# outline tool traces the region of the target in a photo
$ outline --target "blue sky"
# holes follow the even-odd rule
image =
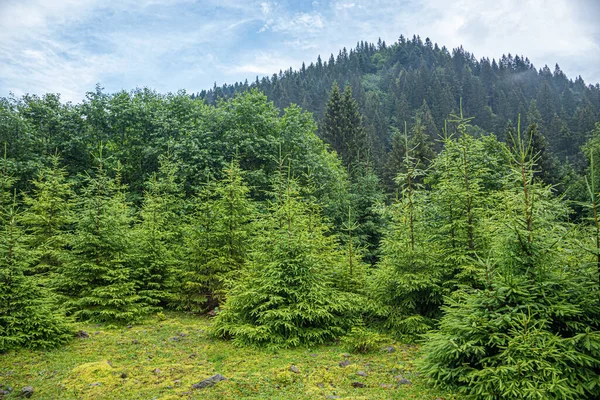
[[[145,86],[164,92],[186,89],[190,93],[224,83],[232,83],[274,73],[291,66],[296,70],[304,60],[308,64],[320,54],[325,59],[343,47],[352,48],[361,40],[375,41],[380,37],[390,44],[402,34],[409,37],[416,34],[450,48],[462,45],[477,57],[497,58],[506,53],[526,55],[539,69],[546,63],[553,69],[556,62],[571,79],[580,74],[589,84],[600,81],[600,0],[388,0],[280,1],[250,0],[122,0],[113,2],[100,0],[0,0],[0,96],[53,92],[61,94],[63,100],[78,102],[99,82],[108,92]]]

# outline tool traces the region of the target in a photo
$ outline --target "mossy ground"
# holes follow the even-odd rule
[[[0,355],[0,385],[14,387],[14,391],[4,399],[17,398],[22,387],[34,386],[33,399],[239,399],[316,399],[331,396],[354,399],[455,399],[451,395],[432,389],[414,370],[414,361],[418,354],[418,347],[394,343],[396,352],[377,351],[367,354],[351,354],[344,358],[345,348],[334,345],[273,351],[235,347],[231,342],[211,338],[207,333],[210,319],[180,314],[169,314],[164,318],[154,318],[131,328],[112,328],[91,324],[80,324],[75,328],[87,331],[89,338],[77,338],[64,347],[48,351],[19,350]],[[206,389],[192,389],[191,385],[219,372],[229,379]],[[398,374],[410,380],[410,385],[396,385]],[[368,385],[363,388],[353,388],[352,382],[360,382]],[[346,359],[351,363],[347,367],[341,368],[338,363]],[[293,364],[299,369],[299,374],[289,370]],[[358,371],[367,372],[367,377],[357,376]]]

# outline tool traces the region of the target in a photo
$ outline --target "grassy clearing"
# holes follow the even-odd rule
[[[209,319],[179,314],[169,314],[163,319],[156,318],[131,328],[111,328],[90,324],[80,324],[76,327],[89,333],[89,338],[79,338],[63,348],[47,351],[33,351],[23,350],[0,355],[0,385],[14,387],[14,391],[4,399],[17,398],[22,387],[34,386],[34,399],[227,399],[302,399],[325,398],[388,399],[455,399],[451,395],[431,389],[414,371],[413,361],[418,355],[418,347],[394,344],[396,351],[392,353],[382,351],[369,354],[351,354],[346,358],[344,348],[335,345],[295,349],[272,352],[258,349],[238,348],[227,342],[210,338],[206,332],[210,323]],[[208,389],[192,389],[191,385],[217,373],[229,378]],[[398,374],[410,380],[413,384],[397,385]],[[351,385],[355,382],[365,383],[366,387],[356,388]],[[347,367],[340,367],[339,363],[346,359],[351,363]],[[299,374],[290,370],[292,364],[298,368]],[[358,371],[366,372],[367,377],[357,375]]]

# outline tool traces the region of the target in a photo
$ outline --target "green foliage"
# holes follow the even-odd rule
[[[382,258],[373,274],[372,284],[374,297],[384,306],[380,314],[385,316],[385,327],[397,334],[412,336],[429,330],[440,313],[439,309],[442,303],[444,271],[438,259],[440,257],[438,245],[434,242],[425,214],[427,210],[428,196],[419,183],[425,172],[421,169],[419,159],[413,156],[406,131],[404,137],[405,143],[404,166],[405,173],[398,174],[396,181],[401,188],[401,197],[389,209],[392,222],[381,243]]]
[[[340,256],[334,238],[326,235],[326,227],[317,215],[311,212],[298,196],[293,182],[284,182],[281,176],[276,190],[279,196],[270,209],[270,213],[261,218],[257,224],[251,252],[247,267],[231,291],[227,300],[214,322],[213,331],[217,336],[232,337],[235,343],[250,345],[263,345],[275,348],[322,343],[343,335],[353,324],[357,318],[351,314],[359,309],[350,296],[334,288],[331,275]]]
[[[70,242],[73,226],[75,222],[74,204],[75,198],[72,182],[67,181],[67,175],[65,169],[60,166],[60,158],[56,155],[50,157],[50,166],[42,169],[32,183],[31,195],[25,195],[24,202],[28,207],[21,216],[22,224],[27,228],[28,238],[28,245],[32,248],[30,264],[27,273],[36,275],[36,280],[45,282],[45,286],[57,286],[59,275],[67,253],[66,249]]]
[[[77,210],[79,218],[72,243],[72,249],[69,262],[64,267],[61,289],[69,298],[66,305],[77,319],[124,324],[135,321],[147,312],[147,306],[136,292],[137,283],[133,279],[134,274],[131,265],[131,248],[132,244],[131,233],[132,217],[118,173],[115,179],[109,177],[103,166],[102,152],[100,151],[97,161],[96,175],[86,177],[86,185]]]
[[[186,239],[187,255],[186,264],[182,272],[182,285],[177,307],[196,312],[206,311],[215,308],[225,300],[228,289],[246,262],[250,236],[250,222],[254,214],[254,206],[249,197],[250,189],[243,180],[243,174],[238,163],[233,161],[223,170],[223,179],[219,182],[207,184],[200,192],[197,198],[195,214],[190,223]]]
[[[527,142],[516,136],[514,141],[511,174],[506,178],[503,194],[504,201],[495,216],[497,230],[489,258],[482,266],[485,271],[485,287],[481,289],[467,289],[456,293],[448,302],[438,330],[425,335],[423,371],[440,385],[455,388],[465,395],[479,399],[513,398],[518,399],[551,398],[560,399],[595,398],[599,395],[600,340],[598,318],[600,307],[597,282],[590,275],[587,264],[567,258],[569,241],[565,240],[566,228],[562,220],[566,213],[561,203],[553,197],[549,188],[533,180],[535,159],[531,157],[531,137]]]
[[[39,286],[34,278],[25,274],[32,254],[27,245],[29,239],[20,226],[19,221],[21,216],[17,208],[15,195],[10,199],[12,180],[7,174],[5,157],[1,178],[0,229],[0,353],[19,347],[42,348],[49,348],[65,343],[72,337],[72,333],[65,317],[57,312],[49,294],[45,289]]]
[[[179,167],[170,154],[159,157],[160,166],[158,173],[152,174],[147,183],[140,215],[141,220],[133,232],[135,247],[132,252],[132,265],[134,266],[131,277],[136,283],[137,292],[147,303],[155,306],[166,303],[173,295],[169,290],[177,290],[175,272],[180,264],[182,232],[182,213],[184,204],[182,186],[178,181],[177,174]]]
[[[389,338],[382,334],[359,325],[360,326],[353,326],[349,333],[341,338],[341,343],[349,352],[365,354],[378,350],[382,345],[389,342]]]

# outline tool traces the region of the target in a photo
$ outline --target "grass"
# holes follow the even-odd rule
[[[316,399],[320,398],[379,399],[455,399],[451,395],[432,389],[414,370],[414,361],[419,355],[417,346],[394,344],[396,352],[377,351],[367,354],[345,354],[344,348],[334,345],[273,351],[235,347],[229,342],[211,338],[207,333],[210,319],[174,313],[162,318],[156,317],[131,328],[112,328],[91,324],[78,324],[76,328],[87,332],[90,338],[77,338],[64,347],[48,351],[19,350],[0,355],[0,385],[14,387],[14,391],[3,399],[17,398],[24,386],[34,386],[33,399],[271,399]],[[206,389],[192,389],[192,385],[219,372],[228,379]],[[413,384],[396,385],[399,374],[410,380]],[[351,385],[355,382],[365,383],[366,387],[356,388]],[[347,359],[351,364],[342,368],[338,363]],[[299,374],[290,370],[292,364],[298,368]],[[367,372],[367,378],[356,374],[360,371]]]

